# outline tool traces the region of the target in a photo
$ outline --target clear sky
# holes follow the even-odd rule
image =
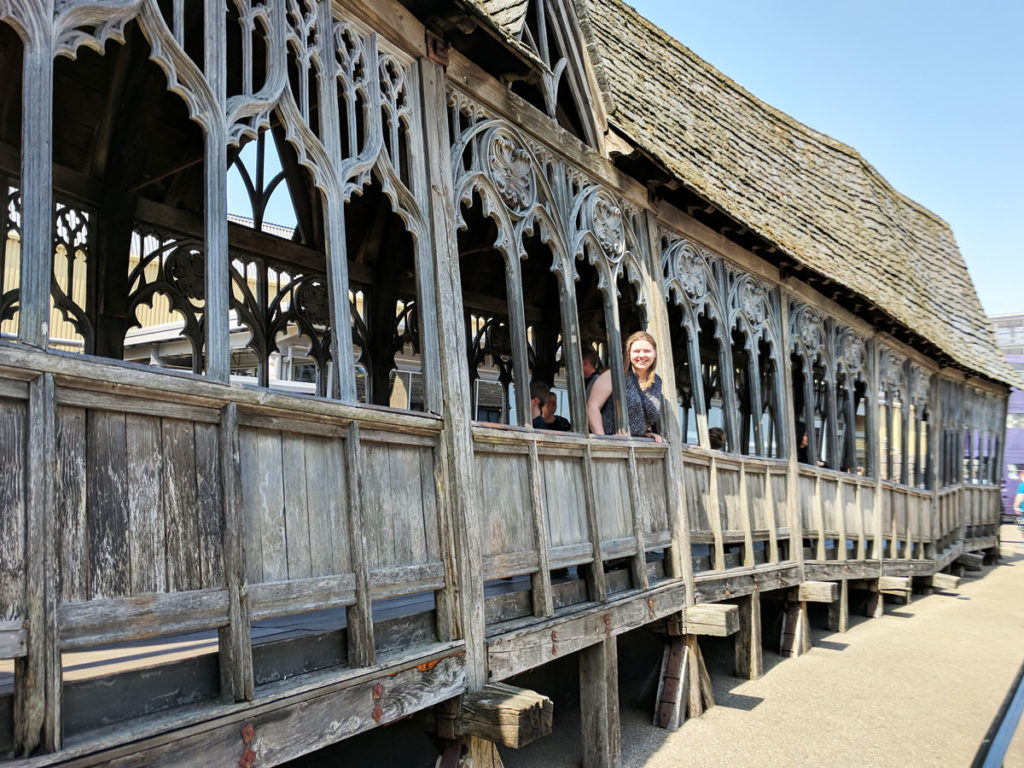
[[[1017,0],[730,0],[716,3],[704,0],[626,0],[659,26],[754,95],[808,125],[855,148],[895,188],[949,222],[969,268],[982,303],[987,313],[1024,312],[1024,29],[1024,2]]]

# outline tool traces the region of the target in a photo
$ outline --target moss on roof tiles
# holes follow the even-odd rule
[[[675,174],[684,184],[808,267],[862,295],[967,368],[1006,383],[1017,381],[996,348],[994,332],[984,313],[948,223],[892,188],[854,149],[804,125],[758,99],[619,0],[575,0],[611,122]]]

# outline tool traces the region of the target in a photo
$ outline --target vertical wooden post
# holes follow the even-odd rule
[[[24,39],[24,62],[22,86],[22,157],[21,180],[22,214],[19,319],[19,342],[39,348],[46,348],[49,335],[49,312],[53,251],[53,229],[54,209],[52,189],[53,21],[53,0],[40,0],[40,2],[23,4],[23,12],[36,17],[23,20],[35,33]]]
[[[529,464],[531,509],[535,544],[538,555],[538,571],[532,575],[532,589],[534,616],[552,616],[554,611],[548,551],[549,545],[548,531],[541,482],[538,451],[536,440],[531,440],[529,446]]]
[[[442,497],[442,513],[449,517],[454,535],[454,551],[443,555],[457,594],[458,625],[466,645],[467,683],[469,690],[480,690],[487,682],[487,664],[483,585],[483,564],[478,515],[476,511],[468,372],[466,362],[465,333],[455,221],[457,206],[454,196],[447,121],[444,71],[440,65],[428,60],[421,60],[421,78],[425,143],[428,162],[429,211],[434,253],[435,292],[440,340],[440,387],[445,427],[441,434],[441,448],[447,492]]]
[[[883,506],[882,501],[883,486],[882,481],[882,471],[883,463],[886,459],[882,449],[879,428],[880,362],[879,340],[877,334],[869,342],[868,352],[871,363],[869,389],[867,395],[868,405],[867,409],[870,450],[873,465],[874,493],[871,527],[874,539],[872,559],[882,560],[884,556],[882,513]],[[887,441],[891,441],[891,430],[887,436]],[[891,415],[891,408],[887,408],[887,412]],[[891,420],[887,420],[887,424],[891,424]],[[887,471],[891,472],[891,466]]]
[[[227,383],[230,375],[230,332],[228,324],[230,286],[227,220],[227,142],[226,129],[227,57],[226,48],[222,43],[227,34],[227,21],[223,6],[215,0],[207,0],[205,7],[204,73],[215,101],[215,112],[207,116],[204,135],[205,147],[204,181],[205,185],[204,227],[205,235],[205,307],[204,314],[205,334],[204,367],[207,377]]]
[[[55,454],[55,414],[54,383],[51,373],[39,375],[29,383],[28,419],[25,462],[25,587],[24,602],[27,633],[26,655],[15,660],[14,735],[16,753],[26,757],[42,743],[47,751],[59,749],[61,744],[60,724],[61,676],[59,639],[56,617],[57,592],[55,543],[58,536],[55,523],[55,490],[52,464]]]
[[[755,433],[755,453],[760,456],[767,455],[762,428],[762,395],[760,387],[760,358],[757,338],[749,338],[748,342],[750,346],[748,365],[748,372],[750,395],[750,413],[752,417],[752,427]],[[743,446],[742,454],[746,452],[748,446]]]
[[[691,605],[693,601],[692,561],[690,546],[684,475],[681,447],[686,441],[677,417],[678,394],[665,292],[660,278],[661,270],[660,240],[657,222],[652,211],[646,212],[647,251],[647,271],[652,277],[648,287],[650,333],[657,339],[662,360],[658,367],[663,385],[663,397],[667,406],[662,418],[663,437],[669,443],[666,459],[666,498],[668,502],[667,519],[671,536],[668,564],[672,576],[685,579],[686,586],[686,604]],[[700,384],[699,351],[697,368],[690,367],[696,413],[702,413],[703,404],[697,409],[697,400],[702,398]],[[706,416],[702,426],[698,415],[698,431],[703,430],[705,446],[707,439]],[[688,346],[688,352],[692,363],[692,351]]]
[[[621,742],[618,691],[617,641],[614,636],[607,638],[581,651],[579,663],[581,714],[581,736],[584,768],[618,768],[621,762]]]
[[[763,657],[761,635],[760,595],[756,584],[754,591],[748,596],[739,599],[740,627],[735,636],[735,673],[737,677],[753,680],[759,679],[763,673]]]
[[[790,559],[795,560],[802,567],[804,562],[802,541],[803,537],[802,522],[799,510],[799,477],[797,459],[797,445],[794,402],[792,384],[791,344],[789,322],[789,299],[786,291],[780,287],[780,321],[782,340],[782,349],[780,355],[784,398],[780,405],[782,412],[780,419],[785,423],[787,454],[787,492],[786,515],[790,529]]]
[[[358,423],[353,420],[348,427],[346,439],[346,469],[349,494],[348,505],[348,521],[350,556],[355,579],[355,604],[347,609],[347,629],[349,662],[352,667],[363,667],[372,665],[375,661],[375,652],[372,607],[369,582],[369,567],[366,556],[365,521],[363,515],[363,506],[361,470],[363,464]]]
[[[849,627],[849,587],[847,578],[843,578],[840,582],[840,592],[838,600],[828,604],[828,626],[831,631],[843,633],[847,631]]]
[[[796,658],[811,649],[811,639],[807,603],[798,599],[794,589],[787,597],[780,646],[781,655]]]
[[[604,315],[608,338],[608,362],[613,384],[613,398],[615,409],[616,431],[620,434],[629,434],[629,424],[627,406],[625,400],[625,369],[623,361],[623,342],[616,298],[617,282],[614,275],[609,270],[605,278],[607,288],[603,293]],[[607,269],[600,261],[597,269]]]
[[[225,581],[229,596],[229,625],[219,630],[219,644],[222,698],[228,701],[251,701],[254,696],[254,684],[250,632],[250,622],[246,590],[245,552],[242,533],[243,527],[241,480],[237,404],[232,402],[222,408],[220,430],[220,464],[223,493],[223,542]]]
[[[632,583],[634,588],[646,590],[649,586],[646,565],[645,534],[650,514],[648,509],[649,501],[648,497],[640,486],[634,448],[630,447],[628,458],[628,472],[629,486],[632,490],[629,500],[632,514],[633,531],[637,547],[637,554],[631,558],[631,567]]]
[[[593,559],[591,567],[587,571],[588,592],[591,600],[602,602],[607,598],[606,580],[604,571],[601,544],[602,539],[596,505],[595,481],[591,448],[589,442],[585,448],[583,463],[584,477],[584,496],[588,530],[593,552]]]
[[[560,309],[562,326],[563,358],[566,368],[568,390],[570,394],[570,410],[571,422],[575,431],[585,433],[589,431],[586,406],[586,391],[583,378],[582,365],[582,347],[576,303],[575,283],[572,277],[573,264],[569,263],[557,273],[560,290]],[[553,258],[559,258],[556,253]]]

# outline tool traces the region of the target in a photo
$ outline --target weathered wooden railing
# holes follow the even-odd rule
[[[457,565],[441,449],[444,423],[436,417],[221,385],[196,377],[0,347],[0,658],[15,659],[13,691],[0,688],[0,753],[39,726],[69,754],[131,722],[134,739],[201,719],[245,717],[251,706],[334,686],[366,685],[401,668],[415,690],[381,711],[383,723],[466,690],[452,572]],[[479,521],[487,630],[494,643],[558,618],[560,609],[615,606],[614,632],[684,608],[680,562],[692,559],[697,600],[717,600],[801,583],[796,546],[819,578],[832,578],[833,561],[873,563],[871,572],[916,575],[945,564],[962,549],[989,547],[998,527],[998,487],[958,486],[935,493],[800,464],[792,490],[789,463],[685,447],[681,451],[685,504],[691,550],[676,552],[670,511],[678,502],[669,446],[623,438],[601,438],[474,425],[475,510]],[[530,668],[532,655],[506,658],[500,677]],[[145,670],[120,667],[125,655],[156,654]],[[153,650],[156,642],[185,648],[178,659]],[[378,723],[351,723],[352,733]],[[96,653],[84,672],[84,652]],[[114,685],[119,696],[99,695]]]
[[[834,560],[863,560],[878,557],[874,481],[867,478],[826,469],[800,465],[798,471],[799,505],[802,533],[805,546],[805,559],[817,561]]]
[[[155,728],[167,728],[168,718],[195,718],[198,704],[211,718],[240,701],[283,695],[318,673],[321,684],[338,683],[386,659],[390,664],[410,654],[442,655],[445,664],[423,668],[441,683],[413,695],[386,716],[446,699],[464,689],[444,559],[449,526],[439,489],[438,444],[442,423],[437,417],[364,408],[215,384],[205,380],[39,354],[40,374],[2,367],[0,389],[0,657],[16,658],[13,696],[0,696],[0,709],[14,712],[0,729],[0,753],[46,718],[49,743],[73,742],[116,722],[159,715]],[[193,651],[142,674],[117,665],[157,637],[169,645],[187,640]],[[94,651],[94,673],[68,675],[86,650]],[[307,614],[285,632],[268,620]],[[403,598],[378,616],[377,607],[387,598]],[[100,695],[116,684],[119,696]]]
[[[738,457],[687,446],[683,454],[687,512],[689,521],[694,571],[720,571],[769,563],[777,563],[791,559],[790,533],[786,503],[786,462]]]
[[[667,448],[649,441],[614,438],[595,439],[529,430],[476,426],[474,432],[477,505],[481,520],[484,578],[489,581],[529,574],[531,578],[532,604],[510,595],[488,602],[488,620],[493,623],[527,615],[550,616],[558,606],[588,600],[601,601],[619,588],[645,589],[652,579],[666,576],[664,551],[670,544],[667,503],[672,491],[666,464]],[[608,584],[604,563],[627,559],[631,576],[629,583]],[[574,585],[557,589],[552,586],[551,572],[575,567],[579,576]],[[663,554],[648,566],[648,551]]]

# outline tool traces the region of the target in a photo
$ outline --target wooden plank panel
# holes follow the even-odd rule
[[[160,418],[127,413],[125,417],[127,453],[128,506],[130,538],[129,545],[131,572],[131,595],[166,591],[166,555],[164,517],[162,506],[162,459],[163,453]]]
[[[746,514],[746,510],[741,509],[739,494],[739,472],[732,468],[717,467],[719,510],[724,531],[735,532],[742,532],[746,526],[744,518]]]
[[[831,533],[835,533],[840,530],[839,511],[836,507],[835,503],[837,483],[833,479],[826,477],[822,477],[820,481],[819,494],[819,502],[821,506],[822,516],[822,521],[824,526],[825,532]]]
[[[310,565],[312,576],[323,576],[343,573],[350,570],[350,552],[347,529],[347,506],[348,492],[344,467],[343,440],[307,436],[304,441],[304,459],[307,500],[309,517]]]
[[[424,538],[426,554],[426,560],[432,561],[441,560],[440,533],[438,515],[438,495],[437,480],[435,476],[435,448],[427,450],[419,449],[420,463],[420,484],[423,509],[422,517],[424,530]]]
[[[818,533],[818,528],[815,504],[815,492],[816,484],[814,476],[801,475],[798,482],[799,496],[799,505],[803,530],[812,533]]]
[[[659,533],[668,530],[668,502],[666,494],[665,474],[668,470],[664,460],[641,460],[638,455],[637,466],[639,480],[640,492],[646,494],[649,501],[649,515],[646,533]]]
[[[684,471],[686,498],[691,533],[711,534],[712,527],[707,505],[709,485],[709,467],[702,465],[697,465],[686,463],[684,467]]]
[[[631,490],[628,480],[628,469],[624,459],[615,459],[607,460],[594,458],[595,496],[599,528],[603,540],[617,539],[632,535],[632,525],[630,503]]]
[[[27,408],[25,402],[5,398],[0,401],[0,620],[12,620],[23,616],[25,611],[24,600],[25,539],[26,532],[24,475],[25,471],[25,437]]]
[[[195,433],[193,423],[174,419],[163,419],[162,432],[164,450],[163,467],[163,498],[167,552],[167,587],[169,591],[201,589],[199,530],[197,510],[198,504],[196,477]]]
[[[124,414],[105,411],[89,411],[87,419],[87,523],[89,594],[90,599],[124,596],[130,593],[129,565],[130,561],[126,442],[126,424]]]
[[[57,411],[56,444],[56,503],[58,574],[58,599],[67,602],[88,600],[88,582],[86,558],[87,504],[86,475],[86,413],[83,409],[59,407]]]
[[[286,537],[282,456],[282,433],[274,431],[260,430],[256,439],[258,469],[254,491],[259,512],[258,523],[261,529],[262,581],[279,581],[287,579],[287,546]]]
[[[194,425],[195,443],[198,528],[199,538],[200,588],[211,588],[224,586],[226,582],[224,569],[223,532],[224,522],[220,457],[220,426],[215,424],[198,423]]]
[[[281,438],[282,471],[287,569],[287,579],[303,579],[311,576],[310,535],[310,527],[307,494],[307,475],[305,465],[305,448],[303,436],[293,433],[283,432]]]
[[[241,481],[241,518],[243,522],[243,537],[245,556],[245,577],[249,583],[258,583],[263,581],[262,542],[262,505],[264,500],[258,490],[260,476],[258,442],[260,431],[252,428],[239,428],[239,457]]]
[[[548,516],[549,545],[552,547],[589,542],[589,532],[586,520],[585,500],[581,461],[576,458],[550,457],[541,457],[540,464],[543,483],[545,506]]]
[[[853,484],[844,484],[842,488],[842,513],[844,517],[846,534],[848,538],[856,538],[858,533],[861,529],[860,511],[856,502],[857,487]]]
[[[477,454],[474,462],[479,491],[478,496],[480,507],[482,553],[486,557],[531,550],[533,543],[529,488],[529,463],[526,455],[481,454]]]
[[[390,510],[394,540],[394,558],[390,564],[397,566],[425,562],[426,551],[423,533],[422,491],[420,485],[419,448],[390,444],[388,448],[388,463],[391,481],[392,504]]]
[[[766,487],[767,477],[765,473],[752,471],[748,469],[745,474],[746,494],[752,529],[760,531],[767,530],[769,526],[767,511]]]
[[[784,511],[787,505],[787,475],[783,473],[771,473],[770,480],[773,506],[776,511],[776,518],[781,521],[786,519],[786,515]]]
[[[363,458],[361,467],[363,510],[367,549],[367,568],[372,569],[388,567],[395,562],[395,552],[393,518],[394,505],[391,485],[388,444],[371,442],[362,444],[362,454]]]

